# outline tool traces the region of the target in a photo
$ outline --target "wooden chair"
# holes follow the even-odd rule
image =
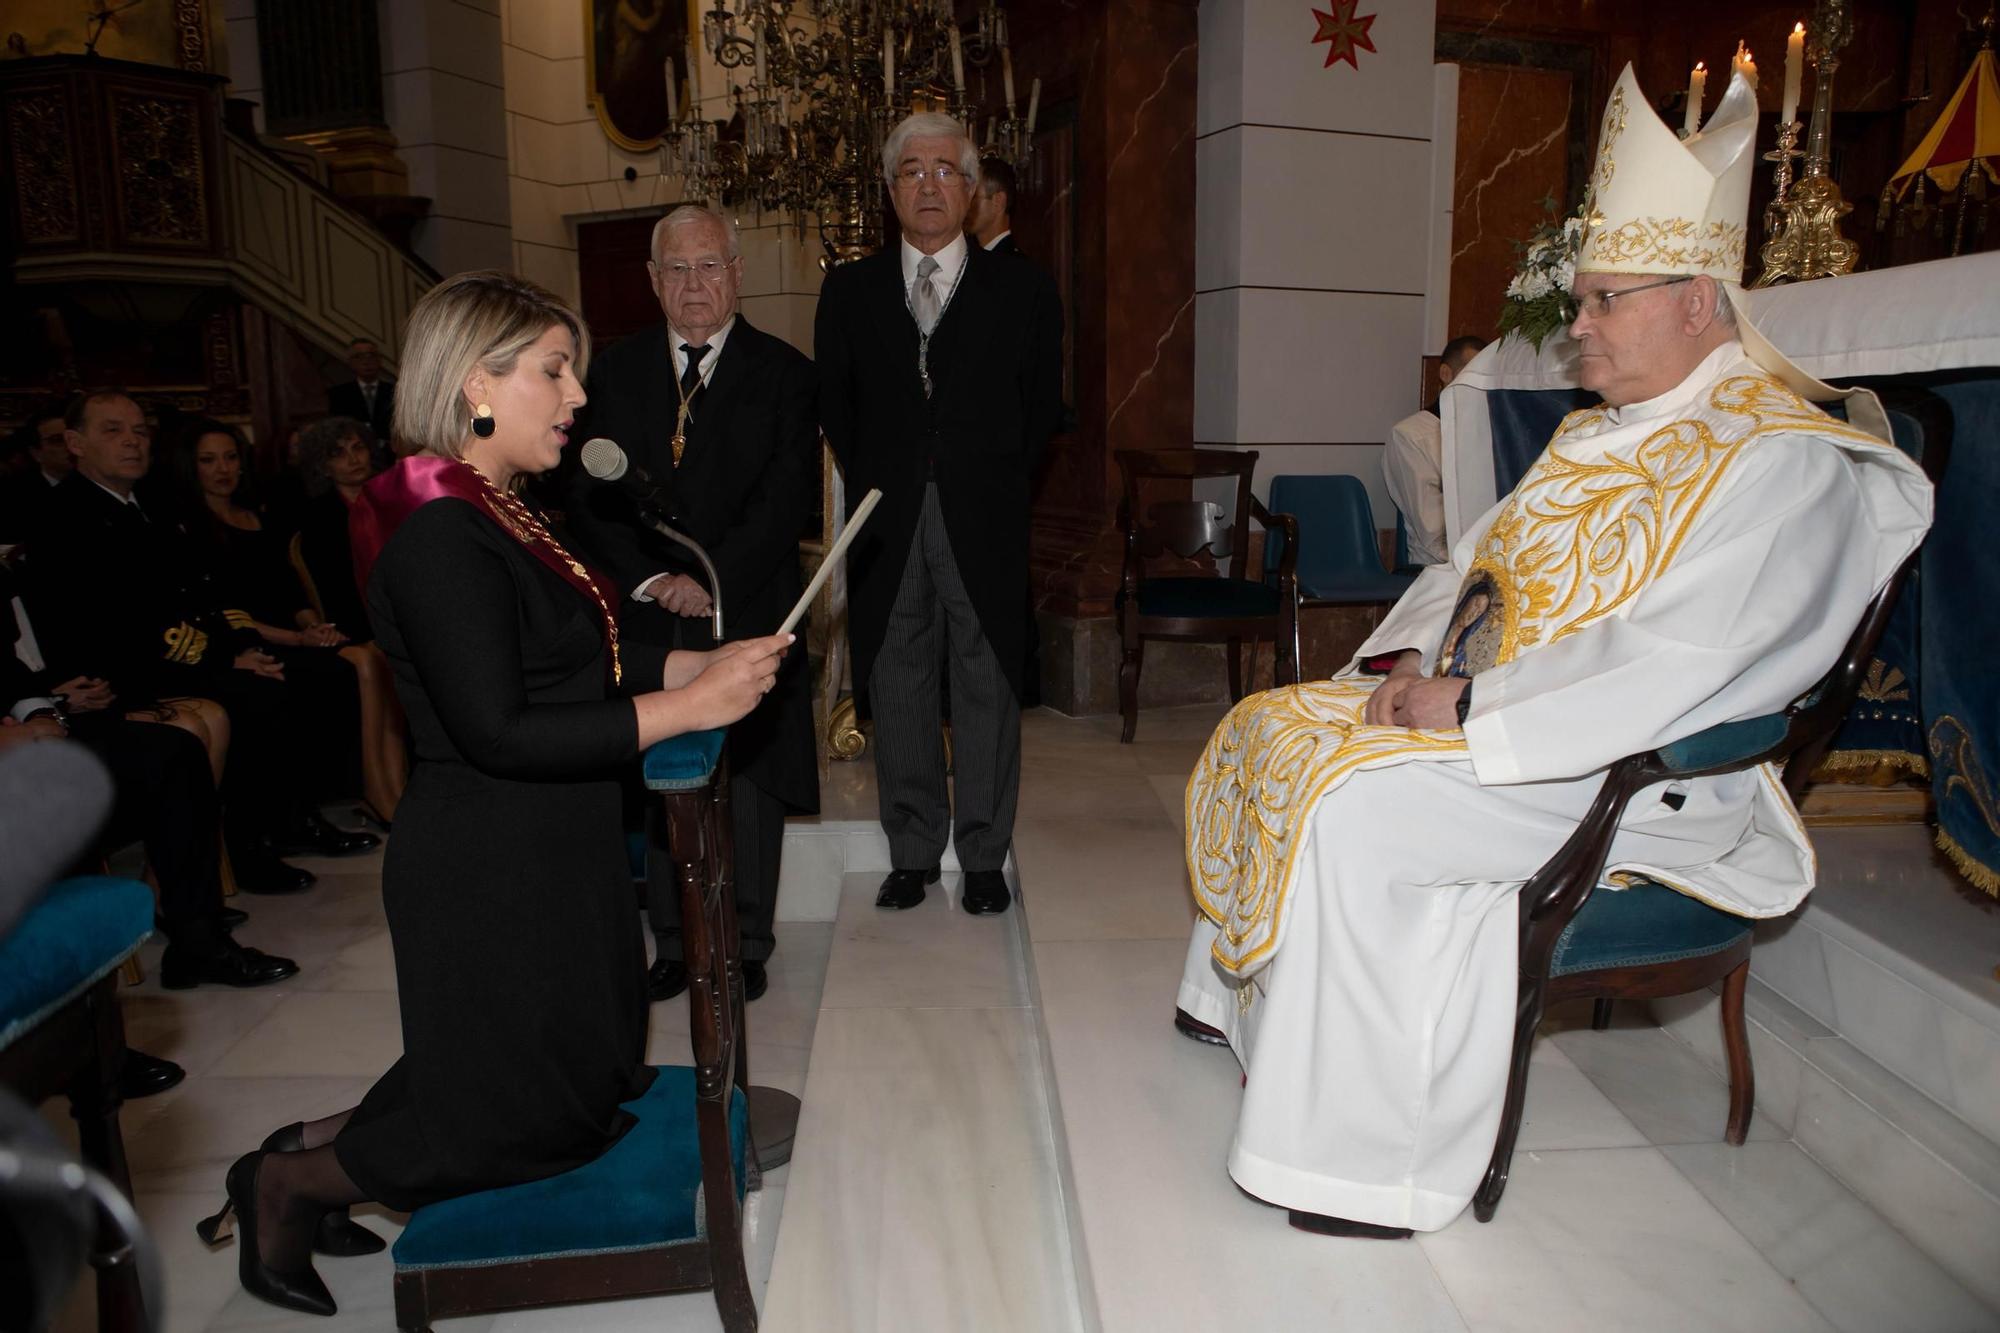
[[[748,1132],[748,1077],[740,951],[732,885],[733,850],[721,730],[683,735],[652,746],[644,757],[645,785],[665,802],[668,846],[678,870],[695,1065],[661,1067],[649,1091],[625,1106],[640,1122],[601,1158],[560,1176],[458,1198],[418,1210],[394,1246],[396,1319],[399,1330],[427,1330],[433,1318],[713,1288],[723,1327],[731,1333],[748,1333],[758,1325],[741,1237],[741,1196],[761,1183]]]
[[[1244,641],[1273,640],[1277,684],[1297,683],[1299,667],[1297,556],[1299,527],[1290,515],[1270,513],[1250,492],[1257,452],[1194,449],[1154,452],[1123,450],[1116,452],[1124,487],[1118,516],[1126,547],[1117,610],[1123,650],[1119,678],[1123,744],[1134,739],[1144,644],[1148,638],[1225,642],[1231,700],[1243,698],[1241,653]],[[1236,480],[1234,503],[1230,512],[1214,501],[1178,499],[1155,502],[1142,512],[1140,490],[1144,481],[1186,483],[1229,476]],[[1248,523],[1252,519],[1284,543],[1272,583],[1246,576]],[[1147,576],[1146,562],[1170,555],[1189,562],[1205,553],[1226,570],[1214,575]]]
[[[1593,1028],[1605,1027],[1613,999],[1667,998],[1722,984],[1720,1015],[1731,1087],[1725,1141],[1743,1144],[1754,1108],[1754,1080],[1744,1010],[1754,923],[1649,880],[1638,879],[1619,891],[1597,891],[1620,820],[1631,798],[1643,788],[1665,781],[1713,776],[1785,760],[1784,787],[1795,804],[1848,712],[1900,594],[1921,553],[1912,552],[1870,604],[1832,669],[1816,688],[1781,713],[1720,725],[1651,752],[1627,757],[1612,766],[1592,807],[1568,841],[1524,886],[1519,897],[1520,936],[1517,1014],[1503,1115],[1489,1167],[1473,1201],[1476,1218],[1490,1222],[1505,1189],[1523,1116],[1532,1045],[1547,1004],[1578,998],[1594,998]],[[1884,392],[1900,446],[1919,457],[1933,484],[1943,475],[1951,443],[1951,415],[1942,402],[1924,391]]]
[[[88,876],[60,882],[18,923],[0,950],[0,1082],[31,1105],[65,1094],[78,1125],[83,1159],[129,1199],[132,1186],[119,1121],[121,1101],[117,1083],[127,1047],[116,993],[120,966],[152,931],[153,893],[141,882],[106,876]],[[147,1328],[145,1305],[131,1242],[102,1216],[91,1261],[97,1272],[98,1329],[105,1333]]]

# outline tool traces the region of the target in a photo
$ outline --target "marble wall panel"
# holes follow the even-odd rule
[[[1518,264],[1517,246],[1532,234],[1546,216],[1544,201],[1553,196],[1559,210],[1567,209],[1569,138],[1572,100],[1586,92],[1568,71],[1469,63],[1460,65],[1456,121],[1457,143],[1452,224],[1449,337],[1469,332],[1491,337],[1497,326],[1506,286]]]

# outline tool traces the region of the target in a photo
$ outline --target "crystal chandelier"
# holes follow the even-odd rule
[[[967,125],[982,153],[1024,166],[1029,156],[1040,93],[1039,78],[1030,87],[1025,116],[1019,114],[1005,14],[997,0],[980,0],[971,27],[959,25],[952,0],[716,0],[701,20],[700,46],[728,78],[731,120],[701,119],[702,88],[690,86],[688,115],[682,117],[670,85],[668,103],[675,110],[661,141],[661,174],[680,179],[686,195],[713,200],[738,200],[756,212],[788,213],[802,237],[808,216],[816,216],[829,263],[839,263],[871,253],[883,244],[880,154],[888,130],[916,111],[944,111]],[[966,84],[967,68],[981,74],[998,64],[1006,112],[976,125]],[[690,50],[690,79],[699,80],[699,53]]]

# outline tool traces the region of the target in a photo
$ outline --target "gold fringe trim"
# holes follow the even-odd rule
[[[1977,888],[1992,896],[2000,897],[2000,873],[1978,861],[1960,846],[1943,828],[1939,828],[1935,840],[1937,845],[1951,860],[1962,876]]]
[[[1813,781],[1832,781],[1852,785],[1885,786],[1894,785],[1906,776],[1929,778],[1930,769],[1927,757],[1914,752],[1899,750],[1836,750],[1828,753],[1815,768],[1812,775]]]

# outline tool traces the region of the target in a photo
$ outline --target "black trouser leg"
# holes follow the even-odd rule
[[[159,908],[165,934],[172,943],[202,947],[219,943],[223,934],[217,917],[223,905],[219,872],[219,808],[204,746],[194,736],[175,727],[88,716],[78,719],[75,737],[104,761],[114,777],[117,795],[106,838],[112,844],[140,839],[159,885]]]

